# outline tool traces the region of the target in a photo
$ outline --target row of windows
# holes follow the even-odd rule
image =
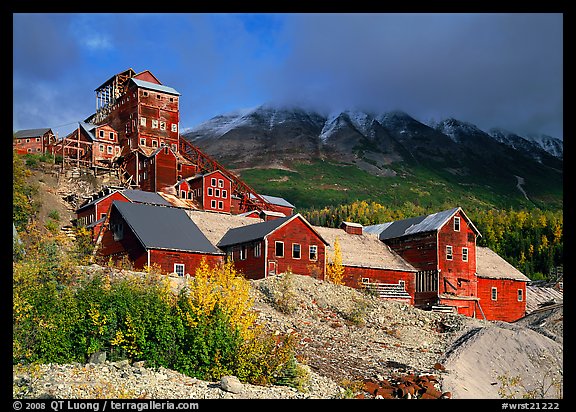
[[[491,290],[491,298],[494,302],[495,301],[498,299],[498,292],[497,287],[492,287]],[[523,290],[524,289],[518,289],[517,292],[517,300],[520,302],[524,300],[523,295],[524,295]]]
[[[226,199],[228,198],[227,193],[228,195],[227,190],[223,189],[222,190],[217,188],[215,189],[214,189],[211,187],[210,186],[207,190],[207,195],[209,196],[220,197]]]
[[[113,154],[114,150],[114,147],[109,145],[105,147],[105,145],[103,144],[99,144],[99,151],[102,153],[104,153],[105,149],[107,154]],[[119,148],[121,147],[116,147],[116,153],[119,154],[121,149]]]
[[[284,242],[280,241],[275,241],[275,258],[284,258]],[[308,252],[308,259],[311,261],[317,261],[318,257],[318,249],[317,245],[310,245]],[[293,242],[292,247],[292,259],[301,259],[301,245]],[[248,255],[248,245],[242,245],[239,250],[239,260],[246,260]],[[252,252],[254,257],[257,258],[261,256],[261,243],[257,243],[252,246]]]
[[[110,140],[114,140],[115,138],[115,133],[113,132],[109,132],[109,138]],[[99,136],[100,138],[104,138],[105,136],[105,132],[104,130],[100,130],[99,132]]]
[[[162,121],[159,122],[157,119],[152,119],[151,122],[151,126],[153,129],[158,128],[160,128],[160,130],[166,130],[166,122]],[[145,117],[141,117],[140,120],[140,125],[143,126],[147,126],[147,120]],[[178,130],[178,126],[176,123],[172,123],[171,126],[171,131],[173,132],[177,132]]]
[[[222,179],[211,178],[211,185],[212,187],[216,187],[223,188],[224,186],[224,180]],[[218,183],[218,187],[217,185]]]
[[[158,140],[154,139],[151,139],[151,147],[156,148],[158,147]],[[147,142],[146,138],[140,138],[139,143],[142,146],[147,146]],[[173,142],[170,146],[175,153],[177,150],[177,145]],[[169,145],[162,140],[160,142],[160,147],[168,147]]]
[[[22,139],[16,139],[16,144],[22,144]],[[26,143],[30,143],[31,138],[26,138]],[[35,138],[36,143],[37,142],[40,142],[41,139],[39,138]]]
[[[144,97],[148,97],[149,96],[149,92],[147,91],[143,91],[143,95]],[[160,94],[156,94],[156,99],[161,100],[162,100],[162,95]],[[169,97],[169,101],[172,102],[173,102],[177,99],[174,97]]]
[[[222,201],[211,200],[211,209],[225,210],[224,209],[224,202]],[[217,203],[217,208],[216,206]]]
[[[449,245],[447,245],[446,248],[446,259],[449,260],[453,260],[453,247]],[[463,247],[462,250],[462,261],[468,262],[468,249],[467,247]]]

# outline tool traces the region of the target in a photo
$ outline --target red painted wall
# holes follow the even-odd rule
[[[211,173],[207,174],[203,177],[203,197],[202,202],[204,210],[209,210],[230,213],[231,207],[231,181],[221,172],[217,170]],[[208,195],[210,191],[213,195]],[[214,205],[212,204],[214,200]]]
[[[526,282],[518,281],[507,279],[496,279],[484,278],[478,277],[478,295],[480,298],[480,304],[485,315],[488,320],[499,320],[509,322],[513,322],[524,316],[526,311]],[[492,300],[491,291],[492,287],[497,287],[497,300]],[[518,301],[518,289],[522,290],[522,301]],[[482,318],[482,314],[478,311],[475,317]]]
[[[196,270],[200,265],[202,259],[206,259],[209,266],[213,266],[224,262],[224,255],[216,255],[202,254],[194,252],[173,251],[152,249],[150,251],[150,264],[158,264],[163,272],[170,273],[174,272],[174,263],[185,264],[185,272],[191,276],[195,275]]]
[[[165,187],[172,187],[177,181],[177,160],[175,154],[169,149],[165,147],[157,153],[154,159],[155,175],[155,180],[151,185],[151,191],[158,191]]]
[[[437,257],[437,243],[436,232],[429,232],[427,233],[421,233],[403,238],[390,239],[385,241],[391,248],[403,258],[419,270],[437,270],[438,266]]]
[[[265,277],[265,273],[264,240],[257,242],[234,246],[230,250],[236,270],[242,273],[247,279],[260,279]],[[246,259],[242,260],[240,258],[240,251],[242,246],[246,246]],[[260,256],[256,258],[254,251],[257,244],[260,245]]]
[[[267,261],[276,261],[276,273],[281,273],[286,272],[289,268],[294,273],[304,275],[314,276],[324,280],[325,272],[325,245],[319,237],[299,218],[295,218],[283,226],[267,236]],[[275,241],[284,241],[284,257],[277,257],[275,254]],[[292,247],[293,243],[297,243],[301,245],[301,259],[292,258]],[[317,260],[312,262],[309,258],[309,245],[317,245]]]
[[[466,221],[462,213],[458,211],[438,232],[438,246],[440,277],[439,282],[440,293],[453,293],[460,296],[477,296],[476,263],[476,256],[475,252],[476,240],[475,234]],[[460,226],[459,231],[454,230],[454,217],[460,217]],[[446,250],[447,245],[452,246],[452,260],[447,259]],[[468,248],[468,257],[467,261],[463,261],[463,248]]]

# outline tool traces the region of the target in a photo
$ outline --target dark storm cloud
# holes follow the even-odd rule
[[[376,111],[402,109],[422,121],[452,117],[474,123],[481,128],[502,127],[517,132],[546,132],[562,138],[562,49],[562,14],[457,14],[437,15],[409,14],[295,15],[287,19],[285,36],[291,39],[291,52],[278,72],[270,76],[271,88],[278,99],[308,103],[329,111],[352,106]]]

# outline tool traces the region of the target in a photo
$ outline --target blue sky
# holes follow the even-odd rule
[[[138,72],[148,69],[164,84],[180,92],[181,130],[195,126],[219,114],[266,104],[297,105],[326,114],[347,109],[377,112],[403,110],[422,122],[453,117],[475,124],[484,131],[496,126],[519,134],[542,133],[563,139],[563,15],[559,13],[447,13],[350,13],[288,13],[284,14],[168,13],[135,14],[15,13],[13,19],[13,130],[49,127],[63,136],[94,112],[96,106],[95,89],[115,74],[130,68]]]

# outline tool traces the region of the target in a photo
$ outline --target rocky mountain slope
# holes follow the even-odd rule
[[[558,139],[540,139],[541,145],[531,138],[496,129],[486,132],[467,122],[451,118],[427,125],[415,119],[405,112],[368,113],[350,110],[324,115],[299,108],[282,108],[265,105],[251,110],[218,116],[186,132],[182,136],[231,169],[238,171],[263,168],[300,171],[302,163],[316,167],[318,175],[324,174],[326,165],[353,166],[370,175],[382,178],[380,187],[396,187],[399,182],[393,178],[417,178],[407,184],[423,183],[427,192],[439,184],[459,188],[467,187],[476,193],[486,191],[479,203],[491,203],[490,192],[500,197],[506,197],[540,207],[562,203],[563,163],[562,141]],[[523,180],[526,196],[516,188],[519,176]],[[361,189],[367,192],[374,192],[374,185]]]

